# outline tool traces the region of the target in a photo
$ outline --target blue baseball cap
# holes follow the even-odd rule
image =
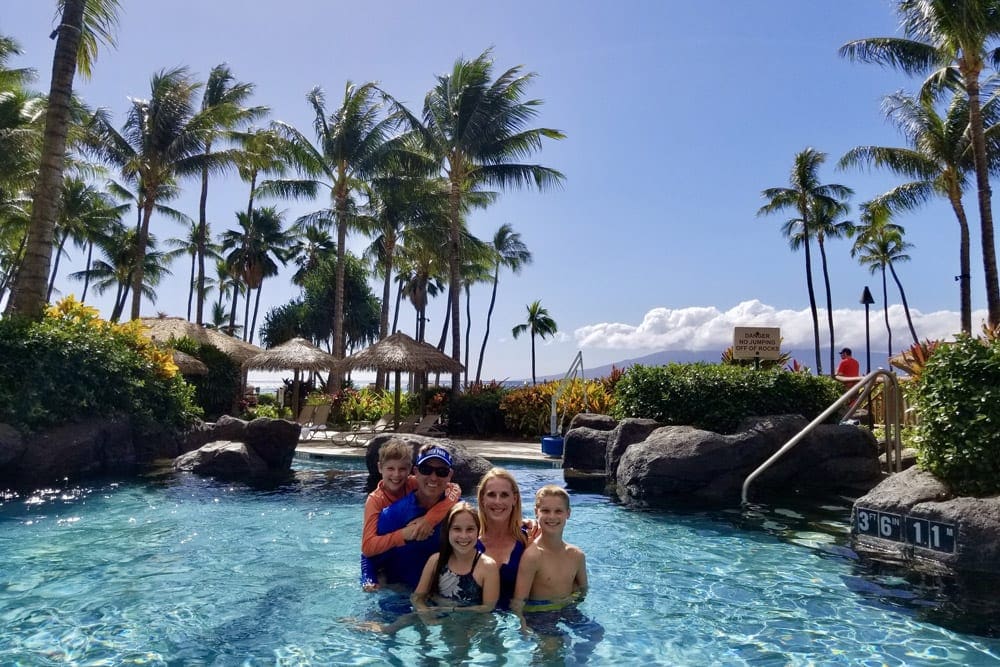
[[[448,451],[441,447],[436,446],[427,450],[420,454],[416,462],[416,465],[420,465],[431,459],[437,458],[446,464],[450,469],[452,466],[452,460]]]

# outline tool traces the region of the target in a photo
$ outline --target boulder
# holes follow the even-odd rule
[[[52,483],[71,477],[90,475],[131,472],[137,463],[130,422],[126,419],[93,419],[82,422],[64,425],[32,435],[29,443],[22,442],[22,447],[12,444],[1,448],[9,454],[20,448],[20,453],[0,467],[0,480],[20,485],[32,485]]]
[[[804,418],[794,414],[748,419],[734,435],[724,435],[687,426],[667,426],[653,429],[647,438],[624,448],[614,477],[618,497],[626,504],[643,506],[698,503],[717,505],[739,504],[743,481],[762,463],[808,424]],[[817,428],[753,482],[749,492],[754,499],[800,491],[824,493],[867,491],[881,480],[877,457],[877,445],[869,432],[854,426],[830,425]]]
[[[295,422],[279,419],[257,418],[246,424],[244,442],[263,459],[271,470],[284,471],[290,470],[301,429],[300,425]]]
[[[185,453],[199,448],[209,442],[226,440],[244,442],[248,423],[243,420],[226,415],[222,415],[216,422],[200,422],[191,427],[183,436],[180,453]]]
[[[381,478],[377,469],[379,448],[386,442],[392,439],[402,440],[412,446],[414,461],[418,450],[425,444],[432,444],[444,447],[451,455],[454,473],[452,481],[460,485],[463,496],[474,495],[480,479],[494,466],[482,456],[472,454],[464,444],[445,438],[423,436],[410,433],[393,433],[391,434],[380,434],[368,441],[365,460],[369,474],[366,486],[367,491],[373,490]]]
[[[247,443],[232,441],[217,441],[208,443],[193,451],[184,454],[176,458],[172,467],[178,471],[183,471],[226,479],[242,479],[263,477],[272,472],[265,461]]]
[[[563,459],[563,468],[588,472],[604,472],[606,465],[606,454],[613,431],[609,430],[592,428],[588,426],[579,426],[568,430],[564,438]]]
[[[622,454],[632,445],[646,439],[660,424],[653,419],[626,418],[616,425],[609,440],[605,458],[605,473],[609,481],[615,481],[618,467]]]
[[[610,431],[616,427],[617,422],[613,417],[596,413],[578,413],[572,418],[567,431],[577,428],[584,427],[602,431]]]
[[[1000,574],[1000,496],[978,497],[955,496],[947,485],[928,472],[912,467],[890,477],[855,502],[852,520],[852,543],[858,554],[896,561],[918,569],[978,573]]]

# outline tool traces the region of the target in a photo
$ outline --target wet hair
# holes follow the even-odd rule
[[[455,504],[450,510],[442,525],[441,534],[441,547],[440,547],[436,573],[431,582],[428,595],[436,594],[438,587],[438,580],[443,573],[453,552],[449,537],[452,525],[456,517],[463,512],[471,515],[476,526],[478,532],[481,526],[479,517],[474,507],[467,502],[462,501]]]
[[[379,466],[390,460],[403,459],[407,461],[412,465],[413,457],[413,451],[411,445],[398,438],[390,438],[379,448],[378,455]]]
[[[536,508],[540,504],[543,498],[550,497],[557,497],[563,499],[568,510],[570,507],[570,498],[565,489],[556,485],[545,485],[536,492],[535,500]]]
[[[842,355],[843,354],[845,353],[850,356],[852,355],[852,350],[849,348],[845,347],[840,351]]]
[[[482,477],[477,489],[478,514],[480,525],[480,535],[486,524],[486,517],[483,509],[485,489],[487,482],[493,479],[502,479],[509,482],[513,491],[514,501],[508,525],[508,530],[513,539],[527,545],[528,539],[522,528],[523,521],[522,498],[517,482],[511,473],[502,467],[493,467]]]

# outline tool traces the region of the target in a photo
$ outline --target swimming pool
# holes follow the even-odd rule
[[[754,514],[637,512],[615,505],[603,496],[575,493],[566,537],[587,551],[592,592],[579,608],[593,622],[563,638],[523,636],[510,616],[497,614],[468,625],[445,619],[438,625],[408,627],[391,638],[358,629],[356,620],[379,618],[390,594],[363,594],[357,584],[364,473],[357,468],[328,474],[302,462],[298,480],[269,488],[254,488],[182,475],[4,497],[0,507],[0,664],[313,664],[415,664],[448,663],[461,656],[477,664],[557,664],[587,659],[596,664],[819,664],[962,665],[1000,664],[1000,640],[951,631],[929,621],[927,612],[942,606],[937,592],[858,564],[842,545],[850,506],[824,506],[811,516],[779,508]],[[561,483],[561,470],[512,466],[526,496],[545,483]]]

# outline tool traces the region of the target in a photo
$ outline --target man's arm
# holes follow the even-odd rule
[[[430,508],[424,516],[413,521],[410,525],[414,526],[414,536],[406,539],[423,540],[430,536],[436,526],[445,519],[448,513],[461,497],[461,489],[458,484],[452,482],[448,484],[443,498]]]

